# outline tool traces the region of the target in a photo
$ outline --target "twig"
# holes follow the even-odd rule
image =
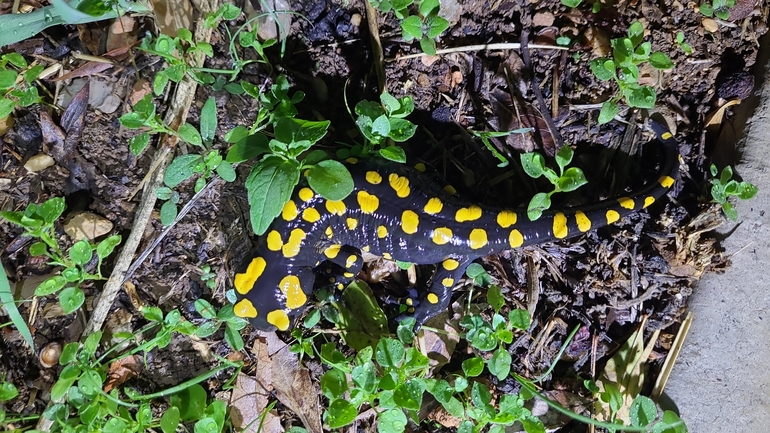
[[[516,50],[521,49],[521,43],[494,43],[490,44],[473,45],[437,50],[435,55],[439,55],[458,52],[463,52],[489,50]],[[551,50],[568,50],[568,48],[559,46],[535,44],[531,44],[528,48]],[[417,53],[390,59],[386,59],[386,62],[390,62],[427,56],[425,53]]]

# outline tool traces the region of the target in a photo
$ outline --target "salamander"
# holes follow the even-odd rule
[[[248,319],[255,328],[263,330],[288,330],[305,307],[313,290],[317,267],[323,264],[328,269],[341,268],[343,278],[330,280],[341,288],[358,274],[362,266],[361,250],[389,259],[415,263],[419,265],[436,264],[437,268],[427,289],[421,292],[413,312],[418,327],[449,306],[452,289],[473,260],[503,251],[551,241],[557,241],[614,223],[628,215],[646,208],[666,194],[675,182],[679,161],[677,141],[663,125],[652,121],[652,127],[664,150],[664,157],[657,177],[640,190],[628,195],[590,205],[547,211],[537,220],[530,221],[521,209],[500,209],[476,204],[460,198],[452,188],[440,185],[415,168],[374,158],[363,160],[349,158],[346,162],[354,180],[354,191],[341,201],[328,201],[303,184],[297,187],[277,218],[258,241],[254,252],[243,262],[233,279],[237,298],[234,308],[236,316]]]

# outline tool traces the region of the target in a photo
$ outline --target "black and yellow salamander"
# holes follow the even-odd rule
[[[340,288],[357,275],[362,266],[361,250],[390,259],[421,264],[439,264],[428,289],[421,292],[413,314],[418,326],[448,307],[453,287],[473,260],[506,250],[570,237],[613,223],[630,214],[645,208],[665,195],[674,183],[678,167],[678,148],[676,140],[664,126],[653,122],[653,129],[664,148],[665,155],[657,178],[639,191],[616,199],[605,200],[596,204],[546,212],[537,221],[529,221],[525,211],[493,208],[474,204],[458,197],[453,189],[438,185],[417,169],[376,159],[358,160],[350,158],[347,162],[355,183],[354,191],[342,201],[327,201],[306,186],[299,186],[269,229],[259,240],[254,254],[245,261],[234,277],[234,285],[238,299],[234,306],[235,315],[248,319],[255,328],[266,330],[288,330],[305,307],[314,287],[315,269],[325,262],[342,271],[342,279],[333,280]]]

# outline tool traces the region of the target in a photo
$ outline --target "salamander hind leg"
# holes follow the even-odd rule
[[[451,300],[452,290],[456,282],[461,278],[467,267],[473,260],[465,258],[447,258],[440,263],[432,278],[430,286],[426,292],[420,294],[419,301],[415,303],[414,312],[411,314],[402,315],[397,319],[402,320],[408,317],[414,317],[416,321],[415,326],[415,330],[419,329],[423,324],[433,317],[448,309]]]

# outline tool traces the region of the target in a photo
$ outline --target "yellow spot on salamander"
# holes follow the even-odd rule
[[[299,198],[303,201],[306,202],[312,199],[315,195],[315,194],[310,188],[304,187],[303,186],[298,193]]]
[[[258,313],[251,302],[247,299],[242,299],[233,306],[235,315],[242,318],[253,318],[257,317]]]
[[[469,238],[469,242],[471,249],[479,249],[487,245],[488,241],[487,233],[484,229],[476,228],[471,231]]]
[[[371,251],[370,250],[370,246],[368,245],[364,245],[366,246],[361,247],[361,250],[367,252]]]
[[[358,220],[354,218],[347,218],[346,220],[346,224],[349,230],[355,230],[358,225]]]
[[[329,277],[328,279],[329,283],[335,283],[336,281],[337,280],[333,277]]]
[[[369,193],[365,191],[359,191],[357,195],[357,200],[360,208],[363,213],[368,214],[373,214],[378,209],[379,205],[379,201],[378,197]]]
[[[437,304],[439,300],[437,295],[433,293],[429,293],[426,297],[426,299],[429,303],[433,304]]]
[[[328,238],[332,238],[334,234],[331,226],[330,226],[326,228],[325,233],[325,234]]]
[[[448,271],[455,270],[459,266],[459,262],[457,260],[451,259],[447,259],[442,262],[442,267],[446,270],[450,270]]]
[[[515,229],[513,229],[510,234],[509,237],[509,242],[512,248],[517,248],[523,245],[524,240],[522,235],[519,230]]]
[[[343,276],[347,278],[353,278],[355,275],[354,274],[349,272],[345,272],[344,274],[343,272]]]
[[[389,176],[389,183],[399,198],[407,198],[410,194],[410,189],[409,182],[408,178],[399,175],[392,172]]]
[[[356,164],[358,161],[358,159],[353,157],[348,157],[350,158],[346,158],[345,161],[351,164]]]
[[[417,171],[421,172],[425,172],[426,168],[425,164],[421,162],[418,162],[418,163],[414,165],[414,167]]]
[[[307,298],[301,287],[300,281],[298,277],[294,275],[288,275],[282,279],[279,284],[279,290],[285,294],[286,298],[286,307],[290,309],[296,309],[306,304]]]
[[[434,197],[429,199],[427,203],[424,207],[424,212],[431,215],[435,215],[439,213],[443,208],[443,202],[438,198]]]
[[[561,239],[565,238],[568,234],[567,219],[564,213],[559,212],[554,215],[553,220],[553,225],[552,229],[554,237]]]
[[[330,214],[341,216],[346,212],[346,207],[343,201],[334,201],[330,200],[325,202],[325,206],[327,210]]]
[[[445,287],[452,287],[454,284],[454,280],[451,278],[444,278],[442,281],[442,285]]]
[[[381,175],[378,172],[374,171],[367,171],[365,175],[365,178],[370,184],[377,185],[381,183],[382,179]]]
[[[298,213],[297,207],[293,200],[287,201],[282,210],[281,217],[286,221],[292,221],[297,217]]]
[[[507,228],[517,223],[517,215],[515,212],[508,210],[504,210],[499,212],[497,216],[497,223],[503,228]]]
[[[414,302],[415,301],[411,298],[406,298],[405,302],[403,303],[407,306],[413,306]]]
[[[663,140],[668,140],[672,138],[674,136],[669,132],[667,131],[660,135]]]
[[[266,263],[265,259],[261,257],[255,257],[250,263],[244,273],[236,274],[234,278],[234,285],[237,292],[242,295],[247,294],[254,286],[258,278],[261,276],[265,269]]]
[[[635,204],[634,200],[628,197],[622,197],[618,199],[617,200],[621,207],[625,208],[626,209],[633,210],[635,206]]]
[[[607,210],[606,213],[607,224],[612,224],[619,220],[620,216],[618,212],[614,210]]]
[[[674,179],[670,176],[664,175],[659,178],[658,182],[662,187],[666,188],[670,188],[674,183]]]
[[[591,223],[590,219],[586,216],[584,212],[580,211],[576,211],[575,215],[575,219],[579,230],[584,233],[591,229]]]
[[[452,240],[453,236],[452,230],[443,226],[442,228],[437,228],[432,231],[431,237],[434,243],[438,245],[444,245],[448,243]]]
[[[289,327],[290,321],[286,312],[282,310],[275,310],[268,313],[266,318],[268,323],[270,323],[281,331],[286,331]]]
[[[268,234],[266,238],[267,244],[268,249],[272,251],[280,251],[283,245],[283,241],[280,233],[276,230],[271,230]]]
[[[377,235],[380,239],[384,238],[388,235],[388,231],[386,227],[382,225],[379,225],[377,229]]]
[[[291,232],[288,240],[282,248],[282,252],[284,256],[288,258],[296,256],[299,252],[302,241],[306,238],[306,233],[301,229],[295,229],[291,231]]]
[[[324,254],[327,258],[332,259],[334,259],[338,254],[341,248],[341,245],[337,244],[333,244],[328,247],[324,250]]]
[[[345,265],[346,268],[350,268],[351,267],[355,264],[357,260],[357,256],[355,255],[350,255],[347,259]]]
[[[451,195],[455,195],[457,192],[455,188],[451,185],[447,185],[443,187],[443,190]]]
[[[337,289],[339,290],[343,290],[344,289],[344,285],[342,283],[338,283],[337,285]]]
[[[645,198],[644,203],[644,208],[648,207],[654,203],[655,202],[655,198],[651,196],[649,196]]]
[[[455,218],[457,222],[461,222],[474,221],[480,218],[482,214],[482,211],[480,207],[473,205],[466,208],[459,209],[456,213]]]
[[[406,210],[402,212],[401,221],[402,230],[408,234],[413,234],[417,232],[419,223],[419,219],[417,214],[411,210]]]
[[[315,208],[309,207],[304,210],[302,216],[303,220],[307,221],[308,222],[313,223],[317,222],[320,218],[320,214],[319,213]]]
[[[387,252],[383,252],[382,255],[382,257],[388,260],[392,260],[392,256],[391,254]]]

